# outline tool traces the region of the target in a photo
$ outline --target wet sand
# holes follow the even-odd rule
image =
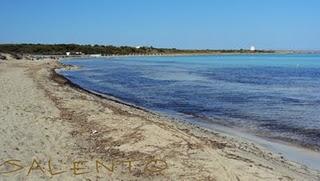
[[[320,173],[290,161],[259,146],[243,139],[206,131],[200,128],[174,121],[153,113],[91,94],[69,84],[67,80],[54,73],[54,69],[62,67],[61,63],[51,60],[35,61],[19,60],[10,60],[0,64],[0,117],[1,121],[0,134],[0,180],[83,180],[87,179],[96,180],[227,180],[320,180]]]

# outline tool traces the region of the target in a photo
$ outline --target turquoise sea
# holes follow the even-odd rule
[[[113,96],[126,102],[158,112],[183,119],[198,125],[220,125],[266,138],[288,142],[317,150],[320,150],[320,55],[227,55],[205,56],[151,57],[121,57],[65,60],[63,63],[80,66],[80,70],[63,70],[59,72],[74,83],[82,87],[99,93]]]

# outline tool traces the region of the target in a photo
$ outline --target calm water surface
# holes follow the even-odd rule
[[[174,57],[138,57],[67,60],[63,63],[81,66],[81,70],[63,71],[59,72],[80,86],[97,92],[114,96],[124,101],[153,110],[185,118],[196,123],[219,124],[257,135],[310,147],[316,149],[320,149],[320,55],[228,55],[224,56],[196,56]]]

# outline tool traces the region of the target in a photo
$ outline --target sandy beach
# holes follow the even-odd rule
[[[0,63],[0,119],[1,123],[0,132],[0,180],[220,180],[239,180],[320,180],[320,173],[301,165],[294,163],[255,144],[246,140],[218,133],[212,133],[196,127],[178,122],[147,111],[126,105],[94,95],[73,86],[65,79],[53,71],[64,66],[56,60],[46,60],[36,61],[11,59]]]

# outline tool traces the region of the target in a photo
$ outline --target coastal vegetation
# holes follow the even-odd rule
[[[205,54],[228,53],[274,53],[274,51],[268,50],[258,50],[252,51],[244,49],[234,50],[213,50],[207,49],[203,50],[193,49],[187,49],[165,48],[155,48],[151,46],[137,47],[123,46],[101,45],[91,45],[69,44],[0,44],[0,52],[4,53],[8,53],[17,55],[21,54],[42,55],[66,55],[66,52],[70,52],[70,55],[86,55],[90,54],[113,55],[133,55],[142,54],[146,55],[157,54]]]

